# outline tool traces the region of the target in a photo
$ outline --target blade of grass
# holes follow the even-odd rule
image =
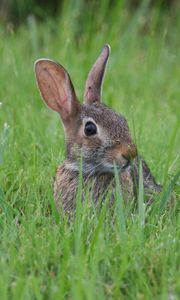
[[[125,238],[126,234],[126,229],[124,213],[123,203],[122,190],[121,192],[120,180],[117,168],[118,167],[114,164],[115,177],[116,189],[115,193],[116,195],[116,209],[117,219],[119,223],[119,228],[121,237],[124,238]]]
[[[9,125],[6,123],[4,123],[3,131],[2,132],[0,136],[0,166],[3,162],[4,156],[6,145],[8,140],[9,130]]]
[[[106,198],[105,203],[104,201],[103,206],[101,210],[100,215],[97,221],[97,226],[95,228],[93,237],[92,237],[90,246],[88,250],[87,257],[91,256],[92,255],[98,239],[100,233],[102,229],[103,221],[104,221],[107,209],[107,205],[109,201],[109,195],[107,195]],[[101,199],[98,200],[101,202]]]
[[[11,205],[6,201],[5,200],[5,196],[2,190],[0,188],[0,209],[1,209],[3,214],[5,215],[6,219],[9,223],[13,220],[13,215],[17,214],[17,210],[11,207]]]
[[[139,184],[138,201],[138,206],[139,222],[139,226],[140,228],[144,227],[145,219],[145,209],[144,198],[144,194],[143,177],[142,166],[142,162],[140,159],[139,168]]]
[[[52,212],[52,214],[56,223],[57,224],[58,224],[60,220],[60,216],[58,212],[57,208],[55,204],[54,197],[53,199],[52,195],[49,195],[49,201]]]
[[[77,254],[80,248],[80,242],[82,227],[82,204],[83,186],[83,165],[82,154],[80,159],[79,166],[79,174],[78,187],[76,196],[76,200],[75,217],[74,233],[75,243],[75,251]]]
[[[162,195],[160,202],[160,213],[162,213],[169,199],[170,195],[171,194],[178,179],[180,175],[180,171],[178,171],[168,186],[165,190],[163,194]]]
[[[177,121],[176,125],[174,127],[170,140],[169,144],[167,148],[168,149],[166,162],[164,170],[164,175],[163,186],[165,186],[167,181],[168,175],[168,171],[171,160],[172,162],[172,157],[174,146],[176,141],[176,137],[179,129],[179,121]]]

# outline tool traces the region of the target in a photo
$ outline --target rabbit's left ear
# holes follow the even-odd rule
[[[66,123],[70,121],[77,113],[79,111],[80,105],[78,101],[69,75],[67,71],[60,65],[53,61],[46,59],[41,59],[35,62],[35,71],[37,83],[42,97],[48,106],[60,114],[63,122]]]
[[[84,98],[84,102],[90,104],[97,101],[100,102],[101,100],[101,88],[105,69],[110,52],[110,46],[106,44],[102,49],[102,50],[99,56],[89,72],[85,87]]]

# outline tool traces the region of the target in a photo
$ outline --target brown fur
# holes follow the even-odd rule
[[[58,167],[54,184],[54,196],[57,207],[59,211],[62,207],[66,212],[72,211],[75,207],[75,203],[76,195],[78,184],[79,172],[69,171],[71,170],[66,169],[67,160],[62,165]],[[110,199],[111,205],[114,201],[115,197],[115,186],[116,188],[114,173],[103,173],[101,174],[94,174],[91,176],[84,176],[84,193],[86,190],[87,186],[91,186],[91,197],[90,201],[97,203],[98,199],[105,198],[107,194],[111,191]],[[139,162],[140,158],[136,157],[131,166],[125,171],[119,174],[119,176],[122,192],[123,198],[126,202],[131,201],[137,199],[138,188],[139,168]],[[155,182],[155,180],[150,171],[145,161],[141,159],[142,160],[143,174],[144,185],[145,193],[147,199],[147,203],[150,205],[153,200],[154,194],[161,192],[161,186]],[[82,194],[82,201],[84,197]]]
[[[56,174],[56,178],[54,184],[54,196],[56,203],[57,207],[59,210],[62,208],[67,212],[72,211],[75,207],[75,202],[79,176],[78,172],[70,171],[66,169],[66,160],[58,169]],[[89,177],[84,175],[84,194],[86,191],[85,187],[90,186],[91,197],[90,201],[97,203],[98,199],[105,198],[107,194],[111,190],[110,197],[110,202],[113,203],[115,196],[115,186],[116,188],[114,176],[112,173],[105,173],[101,174],[97,174]],[[127,201],[133,200],[134,196],[134,185],[131,171],[130,169],[120,175],[120,179],[122,190],[123,197]],[[83,199],[85,195],[82,195],[82,201]]]

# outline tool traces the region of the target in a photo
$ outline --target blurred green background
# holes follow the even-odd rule
[[[13,22],[14,24],[18,24],[25,21],[28,15],[35,15],[38,19],[43,19],[50,15],[53,17],[62,14],[62,8],[64,4],[70,1],[54,0],[53,1],[47,0],[28,0],[30,1],[22,0],[1,0],[0,6],[1,16],[3,20]],[[174,10],[174,13],[178,5],[178,0],[145,0],[147,1],[135,0],[119,1],[109,0],[103,1],[77,0],[72,2],[74,6],[78,6],[79,14],[83,14],[86,20],[86,15],[83,10],[87,12],[94,9],[98,12],[97,10],[98,6],[101,11],[101,5],[106,6],[106,10],[110,10],[120,2],[122,6],[128,10],[134,11],[144,2],[148,3],[149,9],[155,8],[159,7],[158,8],[162,10]],[[83,16],[80,17],[83,18]]]

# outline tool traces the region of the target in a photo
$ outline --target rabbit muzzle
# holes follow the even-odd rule
[[[108,163],[112,165],[113,166],[114,162],[117,166],[119,170],[120,169],[122,171],[126,169],[127,169],[130,164],[130,163],[137,155],[137,150],[134,144],[128,144],[126,145],[117,145],[112,148],[108,151]]]

